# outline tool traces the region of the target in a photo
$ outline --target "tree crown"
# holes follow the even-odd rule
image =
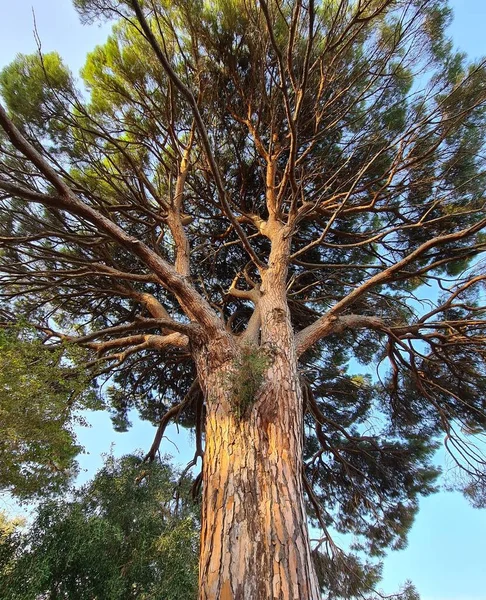
[[[241,347],[260,344],[259,304],[269,272],[278,272],[292,320],[306,406],[305,453],[310,513],[321,526],[354,533],[373,556],[404,544],[420,495],[434,492],[437,473],[430,460],[442,436],[456,459],[480,482],[483,462],[467,439],[485,430],[483,276],[478,258],[484,250],[484,125],[486,92],[485,63],[469,63],[444,34],[451,12],[442,0],[383,0],[323,2],[162,2],[79,0],[75,3],[84,17],[121,18],[107,42],[90,53],[82,75],[90,96],[86,101],[57,55],[20,57],[2,73],[0,83],[7,111],[1,110],[2,266],[5,302],[42,327],[50,339],[77,343],[96,354],[91,363],[98,375],[111,378],[110,401],[119,427],[126,425],[128,411],[135,406],[143,417],[161,425],[149,457],[153,458],[169,418],[175,417],[196,431],[197,455],[201,455],[205,400],[197,380],[194,359],[198,347],[230,335]]]

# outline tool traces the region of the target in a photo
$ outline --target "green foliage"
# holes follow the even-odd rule
[[[24,524],[24,520],[17,518],[9,518],[6,513],[0,510],[0,597],[5,598],[8,591],[8,581],[15,567],[15,561],[17,560],[19,551],[22,545],[21,528]]]
[[[257,395],[264,381],[266,372],[271,363],[271,359],[262,349],[248,344],[244,344],[241,349],[238,358],[233,362],[233,366],[230,372],[226,377],[225,385],[229,388],[230,396],[230,400],[234,414],[238,420],[245,418],[257,398]]]
[[[77,366],[83,354],[78,348],[50,347],[43,344],[37,335],[28,329],[11,328],[0,330],[0,461],[2,465],[0,472],[0,488],[8,491],[22,499],[59,492],[63,487],[77,472],[76,457],[82,449],[76,442],[73,426],[83,424],[80,414],[80,410],[101,408],[101,404],[92,390],[85,369]]]
[[[486,484],[483,478],[479,478],[466,478],[465,484],[461,486],[465,495],[471,503],[475,508],[486,508]]]
[[[0,574],[0,588],[3,600],[16,600],[39,597],[50,598],[68,598],[72,600],[118,600],[164,598],[168,600],[195,599],[197,587],[198,522],[194,505],[182,501],[176,502],[173,495],[177,484],[177,475],[167,463],[142,464],[138,457],[126,456],[120,459],[107,458],[101,471],[70,499],[45,502],[38,508],[34,522],[22,536],[21,543],[9,568]],[[183,492],[189,483],[186,479],[181,483]]]
[[[343,555],[340,551],[333,557],[318,551],[314,551],[313,555],[320,586],[323,592],[323,599],[328,600],[333,600],[337,598],[344,598],[348,599],[359,598],[363,598],[363,593],[372,593],[381,578],[381,568],[367,561],[364,563],[355,557]]]
[[[65,141],[66,125],[62,123],[62,117],[70,110],[69,99],[72,95],[73,84],[70,72],[63,63],[61,58],[56,52],[45,54],[24,55],[19,54],[13,62],[2,70],[0,74],[0,88],[2,96],[16,116],[15,120],[18,125],[22,127],[24,123],[29,123],[30,131],[37,135],[47,135],[59,150]]]
[[[121,18],[106,43],[89,54],[82,77],[91,97],[84,102],[58,57],[19,57],[1,76],[0,83],[7,110],[80,201],[153,251],[151,263],[79,214],[33,204],[24,189],[43,194],[53,184],[1,133],[0,181],[9,184],[0,200],[1,272],[5,299],[21,313],[47,328],[54,313],[61,331],[109,342],[113,356],[100,352],[110,386],[107,397],[116,428],[127,429],[131,410],[155,424],[184,398],[180,420],[200,433],[206,399],[191,390],[197,374],[191,348],[167,347],[162,353],[143,346],[123,345],[119,325],[140,336],[161,331],[140,326],[151,315],[143,298],[152,297],[179,323],[194,319],[177,290],[153,272],[153,264],[162,259],[174,264],[176,236],[167,222],[186,149],[195,125],[187,91],[193,95],[212,151],[209,158],[200,129],[194,133],[181,202],[192,267],[185,284],[208,300],[225,328],[237,336],[245,331],[254,310],[246,295],[228,295],[236,274],[247,273],[246,282],[262,283],[233,227],[238,223],[259,259],[266,264],[271,245],[260,224],[268,219],[270,161],[280,204],[276,222],[289,224],[290,257],[281,272],[288,272],[287,299],[294,330],[298,333],[338,306],[336,317],[377,317],[383,326],[338,328],[303,355],[299,363],[306,382],[305,469],[328,527],[357,536],[356,550],[380,557],[387,549],[403,547],[421,496],[434,492],[438,473],[431,462],[439,439],[454,438],[458,461],[478,455],[462,445],[469,435],[486,432],[486,332],[482,275],[472,280],[470,268],[486,248],[484,230],[486,99],[485,62],[469,63],[446,36],[451,13],[444,0],[327,1],[304,5],[286,0],[264,4],[236,0],[139,2],[148,26],[180,84],[175,86],[136,22],[132,2],[115,0],[75,0],[84,19]],[[244,419],[253,405],[270,363],[258,348],[246,347],[223,383],[231,389],[234,415]],[[356,594],[359,586],[335,561],[326,571],[337,569],[334,596]],[[465,489],[476,505],[485,501],[481,478]],[[223,207],[210,157],[217,167],[229,208]],[[373,568],[364,586],[367,594],[379,569]],[[308,511],[317,524],[314,505]]]

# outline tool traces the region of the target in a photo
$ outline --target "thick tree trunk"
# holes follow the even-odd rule
[[[253,403],[241,412],[234,408],[238,398],[232,397],[236,361],[229,359],[219,368],[207,355],[203,371],[206,376],[203,384],[207,397],[206,444],[204,464],[203,520],[200,565],[200,600],[266,600],[273,599],[318,600],[319,593],[311,555],[302,490],[302,401],[294,353],[267,345],[265,351],[268,359],[261,388]]]

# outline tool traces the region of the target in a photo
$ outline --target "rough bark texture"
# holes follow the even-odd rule
[[[200,570],[200,600],[210,600],[266,600],[270,598],[312,600],[319,599],[310,552],[301,481],[302,431],[302,398],[295,379],[291,375],[287,358],[277,354],[267,373],[263,392],[248,416],[237,418],[230,405],[224,377],[229,377],[230,369],[217,369],[207,382],[213,390],[206,425],[206,445],[204,471],[203,525]]]
[[[206,444],[204,463],[203,521],[200,563],[200,600],[263,600],[274,599],[316,600],[320,597],[312,560],[303,498],[302,477],[303,407],[298,377],[294,339],[284,295],[278,284],[282,274],[269,269],[264,280],[260,302],[262,325],[259,352],[264,364],[262,385],[250,405],[240,415],[235,405],[239,400],[234,394],[235,369],[241,368],[238,358],[239,349],[226,342],[217,343],[201,354],[198,370],[207,399]],[[247,376],[258,378],[258,374],[249,372]]]

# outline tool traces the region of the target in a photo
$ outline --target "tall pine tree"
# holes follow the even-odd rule
[[[378,577],[355,558],[344,559],[333,543],[331,529],[354,534],[357,547],[373,557],[404,545],[420,496],[434,492],[437,472],[430,462],[440,439],[470,476],[468,492],[480,500],[484,461],[471,439],[485,433],[485,355],[482,254],[485,247],[484,125],[486,94],[486,67],[454,52],[444,32],[451,14],[443,0],[278,0],[244,1],[76,0],[84,19],[119,19],[111,37],[89,55],[82,75],[90,97],[85,101],[58,55],[21,56],[2,73],[0,190],[2,294],[7,308],[41,330],[48,341],[78,344],[94,353],[89,366],[97,376],[111,378],[110,400],[117,427],[124,427],[131,408],[160,426],[147,460],[154,459],[167,422],[174,418],[195,430],[195,459],[203,457],[199,600],[319,599],[322,585],[328,596],[348,598],[371,589]],[[323,531],[318,549],[310,549],[307,516]],[[358,376],[354,361],[367,365]]]

